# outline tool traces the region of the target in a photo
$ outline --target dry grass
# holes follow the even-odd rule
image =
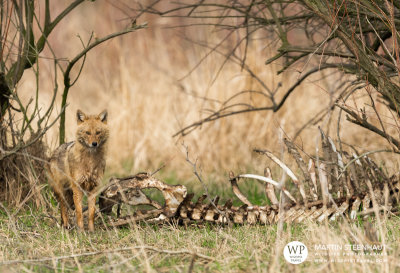
[[[44,213],[28,212],[11,218],[2,213],[0,220],[0,271],[4,272],[45,272],[49,271],[64,272],[76,271],[91,272],[125,272],[129,271],[150,272],[188,272],[190,265],[194,263],[193,272],[316,272],[398,272],[400,268],[398,259],[400,252],[399,218],[392,218],[382,224],[386,251],[366,254],[355,251],[323,251],[314,249],[316,245],[336,244],[344,246],[350,244],[366,244],[365,233],[359,222],[322,224],[308,223],[298,225],[286,225],[280,239],[277,244],[277,226],[247,226],[225,227],[212,226],[183,228],[167,225],[161,227],[143,225],[122,229],[98,229],[93,233],[81,233],[74,231],[64,231],[55,224],[53,219],[49,218]],[[292,240],[303,241],[310,251],[307,261],[297,266],[286,263],[282,254],[284,245]],[[355,262],[332,262],[341,258],[360,260]],[[327,259],[327,263],[315,261],[322,258]],[[344,253],[353,253],[354,256],[344,256]]]

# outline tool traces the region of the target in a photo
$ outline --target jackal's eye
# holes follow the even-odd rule
[[[96,131],[96,135],[99,135],[101,132],[100,131]]]
[[[88,131],[84,132],[88,135],[90,135],[90,132]]]

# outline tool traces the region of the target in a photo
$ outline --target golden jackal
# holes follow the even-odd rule
[[[78,126],[76,134],[76,141],[63,144],[56,149],[50,160],[50,176],[49,183],[53,189],[60,204],[62,223],[65,228],[69,228],[68,214],[66,209],[75,207],[76,211],[76,221],[79,229],[83,229],[82,202],[83,192],[86,191],[88,198],[88,226],[90,231],[94,231],[94,220],[96,192],[104,173],[105,163],[106,144],[109,134],[107,123],[107,112],[106,110],[98,115],[87,115],[78,109],[77,114],[77,120]]]

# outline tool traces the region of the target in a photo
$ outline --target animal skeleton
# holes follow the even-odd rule
[[[296,186],[289,191],[287,187],[273,180],[267,168],[263,176],[251,174],[245,174],[236,176],[231,172],[230,181],[233,192],[244,205],[237,207],[233,206],[230,199],[221,206],[217,195],[211,203],[204,203],[206,195],[200,196],[196,202],[192,201],[194,193],[187,194],[185,185],[169,185],[146,173],[141,173],[127,178],[112,178],[106,189],[101,193],[99,205],[102,212],[110,213],[114,205],[118,205],[117,218],[112,218],[110,224],[115,227],[138,221],[155,222],[175,221],[182,224],[207,222],[225,224],[229,223],[242,224],[275,224],[282,217],[285,222],[296,222],[334,220],[342,216],[351,219],[383,211],[390,214],[399,214],[400,187],[399,176],[395,175],[389,178],[380,169],[368,156],[349,155],[336,149],[334,142],[321,131],[323,153],[323,157],[317,167],[312,159],[307,167],[296,147],[292,142],[285,140],[289,153],[293,156],[303,174],[304,180],[298,179],[291,169],[268,151],[255,149],[256,152],[266,155],[286,172]],[[238,182],[246,178],[250,178],[264,183],[266,196],[272,205],[254,206],[239,189]],[[120,216],[120,204],[134,205],[148,205],[155,208],[152,210],[136,210],[132,215]],[[155,188],[160,190],[165,200],[164,206],[149,198],[142,190],[148,188]],[[279,199],[276,195],[277,190],[288,197],[286,202],[282,204],[285,214],[279,213]],[[298,189],[297,193],[292,191]]]

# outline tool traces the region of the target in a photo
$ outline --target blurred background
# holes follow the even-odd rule
[[[193,177],[191,166],[186,161],[186,151],[182,143],[189,148],[190,159],[198,159],[205,176],[216,181],[225,181],[229,170],[261,172],[268,163],[251,151],[256,147],[267,149],[289,161],[291,157],[283,153],[282,137],[294,139],[296,143],[308,153],[314,154],[319,146],[319,126],[336,140],[337,110],[319,115],[331,106],[341,74],[326,70],[307,79],[298,86],[279,111],[256,111],[232,116],[201,125],[186,136],[172,136],[186,126],[198,121],[224,106],[224,102],[242,90],[252,90],[257,91],[232,98],[231,102],[259,106],[268,105],[268,100],[256,92],[263,92],[263,87],[238,63],[227,59],[221,52],[228,52],[244,35],[242,28],[235,31],[226,39],[227,30],[204,24],[198,25],[183,18],[144,14],[137,18],[137,25],[147,22],[148,27],[110,40],[89,51],[81,75],[69,93],[66,111],[66,141],[74,140],[76,125],[75,115],[78,108],[89,114],[99,114],[104,108],[109,110],[110,137],[107,164],[107,175],[131,174],[141,171],[153,171],[165,164],[162,173],[175,176],[180,182]],[[44,110],[50,104],[55,86],[53,57],[57,56],[61,65],[65,67],[70,59],[80,52],[93,31],[95,39],[128,27],[138,12],[137,5],[146,6],[146,1],[135,2],[127,1],[87,1],[68,15],[54,30],[39,60],[40,70],[38,83],[40,92],[39,103]],[[302,63],[277,75],[284,64],[278,60],[267,66],[265,61],[275,55],[278,45],[270,38],[274,33],[256,32],[245,49],[242,45],[234,50],[239,58],[246,54],[246,64],[269,89],[284,92],[299,78],[307,63]],[[341,139],[361,151],[379,149],[388,145],[386,141],[370,132],[346,121],[344,114],[341,118]],[[18,94],[26,103],[32,97],[36,88],[35,75],[32,71],[26,71],[18,85]],[[57,122],[44,137],[50,151],[59,146]],[[353,93],[350,100],[355,109],[361,108],[368,99],[367,93]],[[398,160],[395,155],[379,154],[377,158],[383,158],[387,168],[398,169]],[[61,12],[71,1],[51,2],[52,15]],[[54,118],[61,112],[61,88],[59,87],[55,108],[52,114]],[[300,42],[305,37],[292,30],[288,35],[289,40]],[[157,7],[167,9],[171,7],[170,1],[162,1]],[[80,68],[78,64],[71,72],[71,78],[77,76]],[[58,69],[57,85],[62,86],[62,76]],[[38,1],[39,15],[43,16],[43,3]],[[213,51],[209,47],[220,44],[219,50]],[[319,58],[314,58],[309,63],[318,64]],[[389,126],[388,130],[396,130]]]

